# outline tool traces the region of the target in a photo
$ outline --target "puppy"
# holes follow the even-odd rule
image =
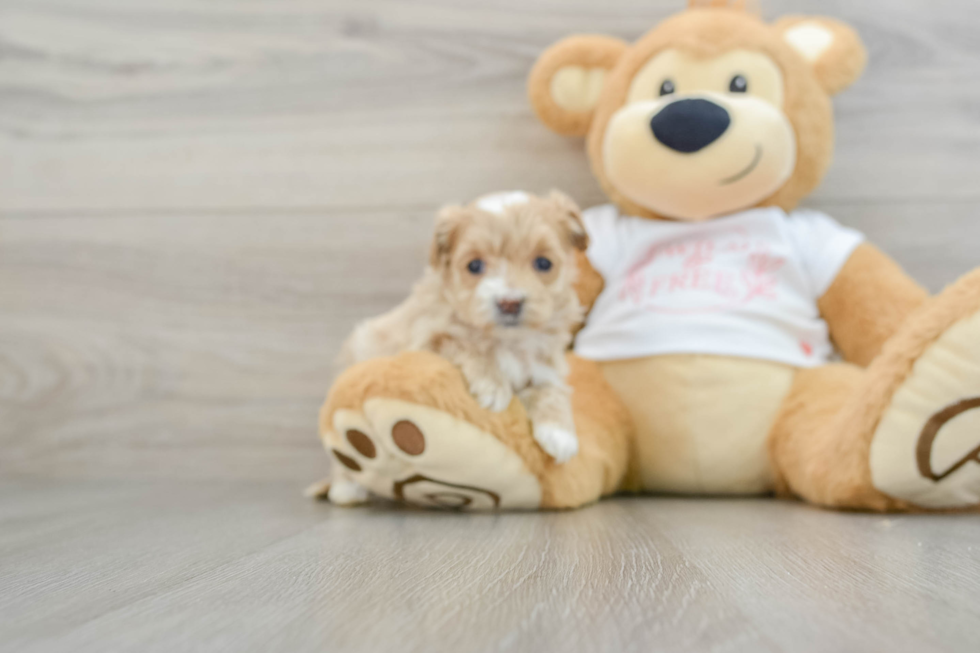
[[[497,412],[505,410],[516,395],[528,411],[536,441],[558,463],[566,462],[579,451],[573,419],[565,353],[584,314],[573,286],[576,279],[575,251],[584,251],[589,242],[576,204],[565,195],[554,191],[546,198],[516,192],[489,196],[464,207],[448,207],[438,214],[428,268],[406,301],[390,312],[359,325],[344,347],[342,361],[349,364],[411,350],[427,350],[442,355],[460,368],[476,400],[484,407]]]

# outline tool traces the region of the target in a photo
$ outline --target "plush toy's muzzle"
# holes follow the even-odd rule
[[[752,205],[771,195],[792,175],[796,162],[796,137],[792,126],[782,111],[765,100],[746,96],[726,96],[720,93],[702,92],[680,97],[673,96],[629,103],[614,114],[605,133],[603,155],[608,181],[631,200],[674,220],[699,221]]]

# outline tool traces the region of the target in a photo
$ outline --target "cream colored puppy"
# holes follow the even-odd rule
[[[448,207],[438,214],[429,265],[407,300],[391,312],[360,324],[344,347],[342,361],[347,364],[413,350],[430,350],[447,358],[460,368],[473,395],[485,409],[505,411],[516,395],[526,408],[538,444],[559,463],[566,462],[578,452],[578,445],[572,413],[565,355],[574,330],[584,315],[573,286],[576,277],[575,250],[585,250],[588,241],[577,205],[564,195],[553,191],[546,199],[522,193],[493,194],[464,207]],[[338,499],[349,489],[337,489]]]

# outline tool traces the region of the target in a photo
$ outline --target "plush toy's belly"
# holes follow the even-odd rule
[[[767,448],[767,437],[793,381],[796,369],[784,365],[749,359],[694,355],[672,355],[604,363],[602,367],[610,383],[629,408],[636,426],[635,478],[644,491],[695,494],[757,494],[772,490],[774,478]]]

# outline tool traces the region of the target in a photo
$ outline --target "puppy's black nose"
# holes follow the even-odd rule
[[[517,316],[521,313],[523,305],[523,300],[501,300],[497,302],[498,309],[502,315],[511,316]]]
[[[673,102],[666,106],[651,119],[650,125],[655,138],[665,146],[680,153],[695,153],[715,142],[726,132],[731,123],[731,118],[727,110],[716,103],[703,99],[686,99]]]

